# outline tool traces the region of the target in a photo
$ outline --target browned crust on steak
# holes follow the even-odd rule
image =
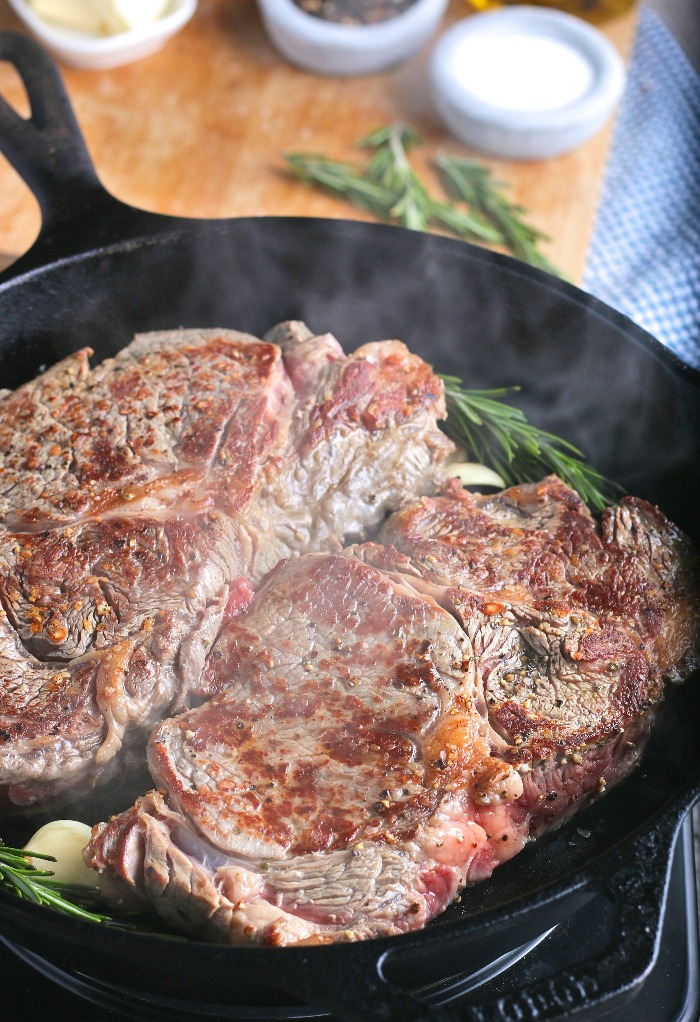
[[[281,565],[265,580],[250,611],[226,627],[211,656],[229,684],[206,705],[163,723],[151,736],[150,771],[163,792],[147,796],[124,815],[95,829],[88,859],[101,873],[105,891],[139,897],[187,931],[239,943],[279,944],[353,940],[414,930],[444,908],[464,882],[482,877],[521,848],[527,833],[525,813],[505,810],[522,792],[521,778],[512,767],[489,755],[488,727],[469,643],[454,618],[403,580],[390,578],[350,555],[307,555]]]
[[[458,788],[508,786],[501,763],[490,764],[482,702],[470,669],[471,652],[454,620],[429,599],[346,556],[308,555],[277,568],[264,584],[251,611],[227,627],[210,655],[210,669],[220,669],[227,682],[221,694],[201,708],[162,724],[152,735],[149,750],[150,773],[209,842],[229,853],[249,854],[252,847],[268,858],[331,850],[361,840],[390,840],[415,834],[421,819],[432,814],[446,791]]]
[[[254,584],[282,558],[306,549],[335,548],[343,536],[361,537],[409,495],[432,489],[451,445],[441,436],[434,419],[445,412],[441,384],[428,367],[396,341],[376,343],[347,358],[332,335],[315,336],[302,324],[290,322],[271,331],[280,344],[228,330],[169,331],[138,336],[125,350],[90,371],[86,348],[0,401],[0,664],[0,786],[25,804],[101,777],[129,732],[143,732],[194,694],[207,694],[201,678],[204,658],[224,618],[235,615],[249,600]],[[351,380],[364,380],[366,393],[351,387]],[[383,387],[387,389],[386,409],[381,413]]]
[[[408,352],[402,342],[382,342],[381,359],[375,360],[373,348],[368,347],[357,349],[354,358],[346,362],[329,399],[316,404],[310,417],[309,427],[302,445],[302,451],[315,447],[323,440],[329,440],[336,432],[359,425],[370,433],[396,427],[413,419],[417,405],[432,404],[437,415],[444,418],[444,395],[441,383],[425,362]]]
[[[218,330],[166,332],[139,336],[115,357],[90,370],[88,362],[89,349],[82,350],[20,388],[0,404],[0,520],[15,531],[32,529],[129,504],[155,485],[196,489],[213,468],[215,478],[224,477],[232,500],[239,500],[251,485],[252,451],[262,442],[259,458],[274,439],[274,427],[258,434],[259,400],[270,401],[273,414],[292,397],[279,349],[241,332]],[[238,464],[234,472],[224,466],[234,458]]]
[[[381,536],[404,553],[430,593],[456,615],[469,635],[487,631],[498,657],[491,663],[484,659],[485,689],[491,723],[504,756],[514,762],[530,762],[582,751],[621,732],[662,700],[665,675],[686,672],[694,661],[698,629],[697,558],[688,541],[657,509],[637,498],[624,498],[619,506],[606,510],[599,526],[575,493],[554,476],[537,483],[517,486],[491,496],[473,495],[453,485],[444,496],[426,498],[391,517]]]

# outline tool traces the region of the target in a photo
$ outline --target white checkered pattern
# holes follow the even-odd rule
[[[625,90],[615,130],[583,283],[585,289],[637,322],[688,363],[700,369],[700,78],[671,32],[654,12],[642,7]]]

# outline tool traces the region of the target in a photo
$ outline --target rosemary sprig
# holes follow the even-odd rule
[[[409,125],[394,123],[380,128],[358,140],[355,147],[374,151],[365,166],[333,161],[316,154],[292,153],[285,157],[293,172],[306,183],[319,185],[386,222],[421,231],[442,230],[466,240],[505,249],[517,258],[552,272],[557,272],[537,247],[546,236],[525,222],[523,209],[507,199],[501,190],[504,185],[491,179],[489,170],[475,162],[439,153],[435,161],[446,195],[443,200],[432,196],[412,166],[409,157],[410,149],[423,144],[420,135]]]
[[[552,471],[579,493],[583,501],[595,510],[603,510],[614,498],[614,492],[622,489],[607,480],[595,469],[584,461],[582,452],[571,443],[531,424],[521,410],[503,401],[508,394],[519,391],[517,387],[486,390],[466,390],[458,377],[443,375],[448,415],[443,428],[452,439],[466,449],[470,457],[489,465],[503,478],[507,486],[522,482],[533,482]]]
[[[41,870],[36,868],[28,861],[29,857],[50,862],[56,862],[53,856],[7,846],[0,839],[0,882],[5,888],[13,891],[20,897],[38,904],[48,905],[61,912],[96,922],[110,921],[110,917],[89,910],[84,906],[94,904],[98,896],[98,889],[88,886],[59,882],[51,879],[54,875],[51,870]]]

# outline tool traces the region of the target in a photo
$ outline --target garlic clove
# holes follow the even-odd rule
[[[72,820],[55,820],[41,827],[24,846],[25,850],[54,856],[56,863],[29,857],[30,862],[36,869],[53,871],[55,880],[67,883],[86,884],[94,887],[97,882],[97,874],[84,863],[82,853],[91,836],[91,828],[85,824]]]

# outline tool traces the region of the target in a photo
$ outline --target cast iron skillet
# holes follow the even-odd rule
[[[510,259],[463,243],[379,225],[290,218],[247,218],[208,222],[156,216],[122,205],[101,188],[56,69],[38,47],[23,36],[0,34],[0,58],[13,62],[25,83],[33,114],[26,122],[0,100],[0,147],[34,191],[42,208],[43,227],[34,247],[0,278],[0,386],[13,387],[77,347],[90,344],[99,359],[116,352],[137,331],[186,326],[227,326],[259,334],[284,318],[303,318],[317,331],[332,330],[348,350],[367,341],[397,336],[441,370],[462,375],[471,386],[522,385],[522,406],[535,421],[581,445],[595,465],[626,488],[661,505],[676,522],[700,540],[700,377],[630,321],[570,285]],[[2,935],[60,968],[123,991],[176,1016],[189,1005],[255,1006],[259,1017],[282,1018],[297,997],[347,1020],[504,1020],[585,1015],[621,1000],[641,982],[654,959],[672,846],[681,820],[700,792],[700,744],[694,731],[700,702],[697,676],[670,693],[640,771],[567,827],[530,847],[420,933],[359,944],[321,948],[241,949],[187,942],[70,920],[0,892]],[[608,950],[560,975],[481,1003],[477,990],[469,1008],[432,1008],[413,993],[418,983],[479,966],[552,926],[592,896],[601,890],[614,906],[615,932]],[[34,823],[15,822],[16,832],[1,834],[7,842],[32,832]]]

